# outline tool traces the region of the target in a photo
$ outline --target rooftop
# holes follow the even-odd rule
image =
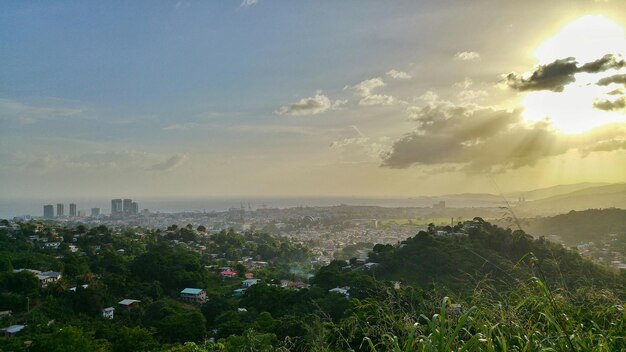
[[[133,303],[141,302],[140,300],[130,299],[123,299],[122,301],[118,302],[118,304],[127,306],[130,305],[135,304]]]
[[[184,294],[190,294],[195,295],[199,294],[204,290],[197,288],[186,288],[179,293]]]

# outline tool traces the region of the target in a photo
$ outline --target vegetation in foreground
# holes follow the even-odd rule
[[[27,241],[35,231],[25,223],[19,230],[0,232],[0,310],[13,310],[12,316],[2,318],[2,326],[26,322],[27,328],[17,336],[0,338],[0,349],[4,351],[288,351],[614,351],[626,349],[625,280],[625,275],[596,265],[560,246],[541,239],[535,240],[521,231],[504,230],[479,219],[473,229],[432,228],[394,246],[374,245],[369,261],[380,265],[369,270],[356,260],[334,262],[318,270],[310,281],[310,288],[291,290],[272,284],[292,274],[285,269],[286,263],[306,262],[306,251],[271,236],[227,232],[199,237],[192,229],[172,229],[166,233],[115,232],[105,228],[40,230],[48,236],[70,237],[84,232],[76,242],[80,252],[72,253],[67,247],[50,251]],[[252,271],[264,281],[248,288],[241,297],[233,297],[232,291],[240,286],[242,278],[224,279],[209,268],[234,262],[225,258],[213,258],[195,247],[203,244],[208,252],[237,251],[228,256],[251,255],[270,262],[267,268]],[[36,278],[28,273],[14,273],[12,269],[23,267],[45,270],[61,270],[64,275],[60,281],[42,288]],[[141,298],[141,306],[127,311],[118,307],[114,321],[97,317],[103,307],[113,305],[123,297]],[[176,299],[182,287],[202,287],[209,293],[209,301],[201,305],[185,304]],[[337,286],[349,286],[349,297],[328,291]],[[441,230],[458,234],[453,236],[436,235]]]

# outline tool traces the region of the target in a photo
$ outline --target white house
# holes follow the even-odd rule
[[[101,317],[104,319],[112,320],[114,318],[114,314],[115,308],[111,307],[106,307],[108,308],[104,308],[101,313]]]

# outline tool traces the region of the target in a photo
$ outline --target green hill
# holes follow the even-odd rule
[[[524,230],[536,237],[543,236],[558,236],[566,245],[571,246],[583,242],[597,241],[609,234],[626,233],[626,209],[620,209],[612,208],[610,209],[590,209],[582,211],[571,211],[568,213],[550,217],[537,218],[521,220],[521,225]]]
[[[543,239],[535,239],[522,231],[506,230],[491,224],[484,222],[481,229],[470,229],[467,235],[437,235],[421,232],[396,247],[377,245],[371,255],[369,260],[382,264],[376,271],[376,279],[399,281],[426,287],[433,284],[440,285],[456,290],[465,290],[472,289],[478,281],[485,279],[492,280],[496,286],[502,289],[513,288],[534,276],[542,278],[551,286],[572,289],[595,283],[598,287],[615,288],[624,287],[624,279],[612,270],[596,265],[562,246]]]

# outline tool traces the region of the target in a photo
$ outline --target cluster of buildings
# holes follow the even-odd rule
[[[137,202],[135,202],[131,199],[111,199],[111,216],[118,216],[116,217],[135,215],[139,214],[139,206]]]
[[[47,204],[43,206],[43,216],[45,219],[62,218],[83,218],[87,216],[87,212],[84,210],[78,210],[76,203],[70,203],[69,206],[68,213],[65,212],[65,204],[61,203],[56,203],[56,214],[55,211],[55,205],[51,204]],[[139,205],[131,199],[111,199],[111,216],[119,218],[120,217],[130,216],[139,214]],[[101,215],[101,208],[96,207],[92,208],[89,216],[93,218],[99,218]]]
[[[72,218],[79,217],[86,217],[86,210],[78,210],[76,203],[69,203],[69,211],[66,216],[65,209],[65,204],[61,203],[56,203],[56,215],[54,205],[48,204],[43,206],[43,217],[47,219],[68,217]],[[91,208],[91,217],[98,217],[100,214],[100,208]]]

